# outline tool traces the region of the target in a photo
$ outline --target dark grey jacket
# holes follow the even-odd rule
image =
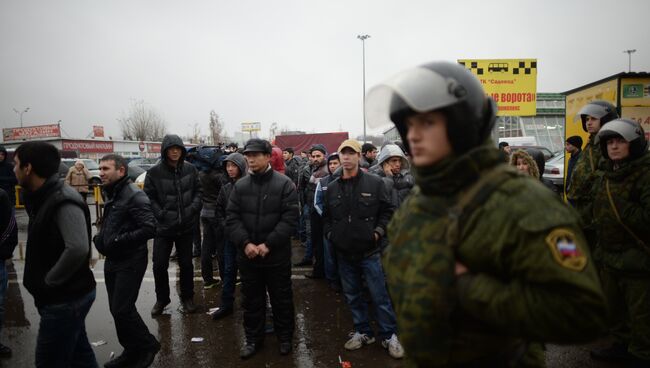
[[[14,169],[13,165],[8,161],[7,152],[6,148],[0,144],[0,152],[3,152],[5,155],[5,159],[0,162],[0,189],[2,189],[8,194],[8,198],[12,205],[15,205],[15,187],[17,184],[17,179],[13,170]]]
[[[269,166],[268,170],[261,174],[251,174],[238,180],[234,185],[229,197],[227,209],[226,230],[229,238],[238,250],[238,256],[240,261],[263,267],[282,265],[291,262],[291,243],[290,239],[297,225],[298,215],[298,197],[295,186],[288,177],[273,170]],[[249,242],[258,245],[264,242],[271,252],[264,258],[259,257],[249,260],[244,254],[244,248]]]
[[[176,135],[165,135],[162,144],[162,160],[148,171],[145,180],[144,191],[150,199],[153,212],[156,222],[156,234],[160,236],[173,236],[193,231],[199,216],[202,206],[202,193],[199,181],[198,170],[191,164],[185,161],[186,150],[180,137]],[[172,167],[167,163],[166,152],[172,146],[182,147],[182,155],[180,161],[176,167]]]
[[[34,296],[34,300],[37,307],[52,304],[58,304],[73,301],[85,295],[95,289],[95,280],[88,263],[91,253],[91,234],[90,213],[87,205],[83,200],[79,193],[59,180],[56,174],[45,182],[42,187],[34,192],[25,191],[25,204],[29,219],[23,285]],[[76,206],[83,211],[85,227],[75,230],[87,233],[87,254],[82,257],[86,259],[77,269],[70,269],[68,274],[63,283],[53,286],[47,284],[46,279],[48,274],[63,255],[65,248],[65,242],[57,221],[57,212],[61,206],[66,204]]]
[[[126,176],[112,186],[105,188],[103,194],[106,199],[102,224],[100,231],[93,239],[97,250],[111,261],[128,259],[136,254],[147,254],[147,240],[153,238],[155,234],[155,221],[149,199],[145,193],[134,184]]]
[[[222,240],[225,229],[226,211],[231,191],[236,180],[228,178],[228,182],[222,186],[217,199],[216,204],[215,219],[218,227],[217,230],[217,237],[218,241]],[[245,158],[242,154],[236,152],[229,155],[224,161],[224,167],[227,162],[232,162],[238,166],[242,177],[247,175],[247,166]]]
[[[296,157],[293,157],[285,162],[285,173],[294,183],[297,187],[300,175],[301,169],[303,165],[302,161]]]

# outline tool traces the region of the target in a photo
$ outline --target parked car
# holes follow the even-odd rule
[[[133,159],[128,163],[129,167],[139,167],[147,171],[152,167],[159,162],[160,158],[135,158],[137,159]]]
[[[512,152],[513,152],[517,150],[526,150],[529,154],[531,150],[536,150],[541,151],[544,155],[545,161],[549,161],[552,158],[556,156],[557,152],[555,153],[546,147],[542,146],[511,146]]]
[[[143,172],[142,174],[137,177],[134,181],[135,184],[139,184],[139,185],[143,186],[145,181],[146,176],[146,172]]]
[[[559,153],[554,157],[546,162],[544,171],[543,178],[551,181],[552,183],[560,188],[563,188],[564,182],[564,157],[565,157],[564,153]]]
[[[94,160],[90,159],[81,159],[84,163],[86,168],[91,173],[91,179],[89,180],[89,184],[101,184],[101,179],[99,175],[99,165]],[[65,165],[69,168],[73,166],[78,159],[61,159],[61,163]]]
[[[138,166],[129,166],[128,169],[128,177],[134,182],[136,182],[139,177],[144,174],[146,174],[146,170]]]

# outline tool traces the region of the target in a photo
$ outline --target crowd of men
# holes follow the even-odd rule
[[[14,173],[24,190],[29,223],[24,285],[33,296],[41,318],[35,356],[36,366],[98,366],[85,331],[85,318],[95,298],[95,281],[88,265],[91,243],[106,257],[104,268],[109,305],[123,353],[106,363],[105,367],[148,367],[161,347],[134,307],[148,262],[147,241],[153,238],[153,267],[156,297],[150,316],[159,317],[171,300],[167,270],[173,247],[177,253],[182,312],[195,313],[192,257],[197,229],[202,224],[201,269],[205,289],[216,286],[211,256],[216,255],[222,287],[220,304],[211,316],[216,321],[234,314],[235,284],[240,277],[245,338],[239,357],[247,360],[263,348],[269,318],[279,343],[280,355],[293,352],[294,304],[291,276],[292,266],[311,266],[310,279],[325,279],[330,287],[343,293],[354,324],[344,348],[353,351],[378,340],[392,358],[407,357],[409,365],[423,367],[543,367],[545,343],[579,343],[610,335],[616,340],[612,346],[590,352],[594,359],[618,361],[637,368],[650,364],[650,233],[650,157],[644,131],[637,122],[619,118],[616,107],[604,101],[591,101],[576,114],[590,140],[583,150],[580,137],[567,138],[567,150],[571,155],[566,204],[541,179],[544,164],[535,153],[496,148],[490,139],[497,109],[474,76],[456,64],[436,62],[408,70],[369,91],[370,124],[393,122],[405,143],[388,143],[380,147],[345,139],[334,153],[317,143],[297,157],[291,147],[280,149],[261,139],[250,139],[243,148],[189,153],[177,135],[166,135],[163,141],[161,162],[148,171],[143,191],[128,180],[126,159],[116,154],[105,155],[100,161],[105,211],[93,237],[89,210],[79,193],[58,179],[59,150],[46,142],[27,142],[16,149]],[[4,257],[15,223],[9,199],[0,194],[0,256]],[[293,237],[305,247],[305,257],[295,265],[291,263]],[[378,331],[370,326],[371,314]]]

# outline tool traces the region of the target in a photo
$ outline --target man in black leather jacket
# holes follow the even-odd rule
[[[196,313],[196,307],[193,302],[194,291],[192,255],[192,248],[193,232],[199,219],[199,215],[202,207],[202,194],[197,170],[192,164],[185,162],[186,150],[180,137],[176,135],[166,135],[163,139],[161,148],[162,160],[148,171],[145,180],[144,191],[149,197],[156,222],[156,235],[154,239],[153,254],[153,268],[157,301],[151,311],[152,316],[160,315],[170,302],[170,293],[168,273],[169,262],[172,246],[176,246],[180,271],[180,297],[183,310],[188,313]]]
[[[118,340],[124,348],[124,353],[106,363],[105,368],[113,368],[131,366],[143,367],[150,366],[161,345],[150,332],[140,316],[135,305],[147,265],[148,258],[147,241],[155,236],[155,223],[149,199],[144,192],[131,182],[127,174],[128,167],[125,159],[118,155],[110,154],[103,157],[100,162],[100,176],[104,185],[103,194],[105,201],[104,214],[98,233],[93,239],[98,251],[106,256],[104,271],[110,311],[114,319]]]
[[[270,160],[272,147],[269,142],[259,139],[252,139],[247,142],[244,150],[250,173],[236,182],[231,192],[227,208],[226,231],[230,240],[237,249],[242,285],[244,317],[244,328],[247,342],[240,352],[241,359],[251,358],[261,347],[264,339],[264,327],[267,291],[272,306],[275,331],[280,343],[280,353],[284,355],[291,353],[294,327],[294,310],[291,280],[291,237],[297,224],[298,214],[298,197],[295,186],[288,177],[271,169]]]
[[[361,145],[356,140],[346,140],[339,147],[339,155],[343,171],[340,177],[329,183],[325,196],[324,216],[325,220],[325,234],[336,250],[340,278],[344,295],[352,313],[354,329],[344,347],[348,350],[356,350],[375,341],[374,333],[369,322],[368,304],[363,297],[363,286],[361,275],[365,277],[366,286],[370,293],[375,312],[375,318],[378,328],[378,333],[384,347],[388,347],[389,342],[397,339],[396,335],[397,331],[396,317],[386,288],[385,277],[380,261],[380,242],[386,235],[386,227],[395,209],[388,194],[382,179],[374,174],[366,173],[360,168]],[[398,343],[400,354],[390,354],[398,359],[404,353]]]

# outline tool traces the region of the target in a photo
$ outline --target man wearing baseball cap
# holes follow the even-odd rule
[[[272,149],[270,142],[260,139],[251,139],[246,143],[243,153],[248,164],[250,174],[238,180],[233,186],[226,210],[226,230],[230,240],[237,249],[237,255],[242,283],[244,318],[244,326],[246,341],[240,352],[240,358],[245,359],[250,358],[262,347],[264,339],[264,327],[267,290],[271,301],[275,331],[280,343],[279,348],[281,354],[285,355],[291,352],[294,327],[294,310],[291,280],[291,244],[290,239],[296,227],[298,215],[298,196],[294,184],[287,176],[273,170],[270,164]]]
[[[397,326],[395,313],[388,294],[380,258],[380,246],[382,238],[386,235],[386,227],[395,209],[381,177],[360,171],[361,147],[357,140],[346,140],[339,146],[339,155],[343,171],[341,177],[329,183],[325,196],[325,235],[332,243],[336,251],[342,288],[347,303],[351,310],[354,328],[344,346],[348,350],[354,350],[375,342],[374,334],[369,322],[368,305],[362,293],[363,287],[361,277],[363,273],[375,310],[374,316],[378,327],[378,336],[391,357],[398,359],[403,357],[404,352],[397,336]]]

